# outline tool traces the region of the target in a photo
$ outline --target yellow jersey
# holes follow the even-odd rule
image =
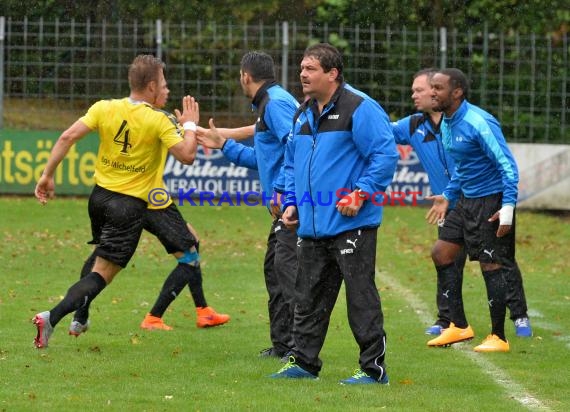
[[[168,148],[184,140],[184,131],[172,114],[152,107],[149,103],[134,101],[128,97],[123,99],[101,100],[92,105],[84,116],[80,120],[90,129],[98,131],[100,141],[95,168],[94,180],[96,184],[109,190],[139,198],[148,203],[151,190],[164,187],[163,175]],[[160,207],[167,207],[171,202],[170,200]]]

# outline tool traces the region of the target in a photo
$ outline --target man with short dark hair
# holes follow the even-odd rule
[[[240,83],[245,96],[251,99],[252,106],[258,114],[258,119],[254,126],[231,129],[216,129],[212,118],[210,122],[210,129],[198,128],[198,141],[209,148],[221,148],[224,155],[235,164],[258,170],[264,197],[273,220],[268,238],[264,266],[265,282],[269,297],[268,305],[271,347],[260,351],[260,357],[278,357],[286,362],[293,343],[292,334],[294,301],[293,294],[297,269],[296,243],[297,239],[295,232],[286,230],[281,219],[280,201],[284,186],[284,177],[282,173],[285,146],[298,103],[293,96],[276,83],[273,59],[266,52],[252,51],[242,56],[240,68]],[[236,142],[252,134],[255,138],[253,147]]]
[[[289,363],[270,377],[295,379],[300,378],[316,379],[323,365],[319,357],[327,332],[331,315],[343,281],[345,285],[349,324],[359,348],[359,369],[350,377],[341,381],[342,384],[385,384],[389,382],[385,364],[386,336],[380,298],[375,282],[376,268],[377,231],[382,219],[382,203],[379,199],[393,178],[398,158],[394,138],[387,114],[375,100],[344,82],[342,56],[336,48],[326,42],[307,47],[302,58],[300,77],[304,95],[311,97],[301,105],[287,144],[285,165],[287,198],[284,204],[283,222],[289,227],[297,227],[299,267],[295,289],[296,303],[294,329],[294,345]],[[328,201],[333,194],[341,195],[339,201]]]
[[[455,167],[455,163],[449,152],[445,151],[442,143],[440,129],[442,117],[442,113],[434,110],[430,80],[438,70],[431,68],[421,70],[414,74],[411,91],[411,96],[416,109],[420,112],[403,118],[392,124],[395,138],[398,144],[412,146],[428,176],[432,194],[438,195],[442,193],[448,184]],[[449,274],[444,267],[438,266],[436,260],[437,282],[436,300],[438,311],[438,317],[435,323],[427,328],[425,334],[438,335],[451,324],[450,302],[457,306],[459,311],[463,313],[462,289],[463,271],[466,261],[466,250],[462,246],[455,259],[455,265],[457,270],[452,273],[458,277],[450,286],[445,274]],[[528,319],[526,299],[522,287],[522,282],[515,279],[513,284],[509,284],[509,292],[507,302],[515,327],[516,335],[520,337],[532,337],[532,330]],[[438,230],[438,237],[450,237],[445,232],[450,229],[444,225],[439,225]],[[453,213],[454,204],[450,204],[447,213]],[[462,336],[467,339],[472,337],[470,332],[467,337]]]
[[[429,222],[443,225],[445,236],[440,236],[432,252],[432,258],[445,278],[449,280],[451,290],[457,290],[454,260],[464,243],[470,259],[479,261],[486,287],[492,326],[491,334],[473,350],[480,352],[509,352],[510,346],[505,335],[504,325],[509,289],[513,285],[519,285],[518,290],[523,291],[522,280],[515,258],[515,219],[514,212],[518,191],[518,167],[503,135],[499,123],[492,115],[467,101],[469,86],[467,78],[460,69],[450,68],[438,71],[431,79],[432,95],[435,102],[434,110],[443,112],[443,119],[441,127],[443,146],[455,161],[456,167],[451,180],[442,195],[434,196],[434,204],[426,216]],[[462,312],[457,305],[450,305],[451,324],[440,336],[428,342],[428,346],[446,346],[473,336]],[[453,202],[457,202],[455,209],[446,216],[448,205]]]
[[[428,176],[432,194],[441,194],[449,182],[450,176],[455,167],[453,159],[443,148],[441,141],[440,126],[442,113],[433,110],[433,104],[430,80],[437,70],[428,68],[421,70],[414,74],[411,89],[412,93],[411,97],[415,107],[419,112],[403,118],[392,123],[394,135],[397,144],[412,146]],[[431,335],[440,335],[443,329],[448,328],[450,323],[449,299],[458,299],[455,303],[462,310],[463,306],[461,290],[450,296],[446,286],[446,281],[438,274],[436,300],[438,311],[436,322],[424,332]],[[458,277],[457,284],[461,288],[463,276],[463,270],[466,259],[465,253],[459,253],[455,261]],[[438,227],[439,234],[444,228]],[[449,209],[453,208],[452,204]]]

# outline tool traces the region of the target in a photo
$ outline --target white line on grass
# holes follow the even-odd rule
[[[553,333],[553,338],[562,341],[565,345],[567,349],[570,349],[570,336],[564,335],[559,332],[565,328],[555,323],[545,321],[543,314],[536,310],[531,309],[528,313],[531,320],[531,324],[547,330]]]
[[[529,409],[534,409],[551,410],[539,400],[533,396],[521,385],[512,380],[505,372],[486,358],[475,353],[461,348],[462,345],[452,345],[452,347],[464,354],[475,363],[486,373],[515,400]],[[404,287],[398,280],[384,272],[377,272],[376,275],[381,285],[385,284],[400,293],[412,308],[422,323],[428,325],[433,319],[428,315],[431,311],[423,301],[414,293],[410,290]]]

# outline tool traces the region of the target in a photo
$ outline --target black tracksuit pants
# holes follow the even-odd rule
[[[299,268],[295,289],[295,318],[293,355],[297,364],[317,376],[322,366],[319,356],[329,325],[330,317],[344,279],[345,284],[348,318],[350,327],[360,350],[359,363],[362,370],[378,380],[384,373],[384,361],[386,346],[386,336],[383,326],[383,317],[380,298],[375,282],[375,269],[377,228],[352,230],[327,239],[301,239],[298,246]]]
[[[297,253],[296,249],[297,239],[296,233],[287,229],[280,220],[274,219],[267,241],[267,248],[264,263],[264,271],[266,287],[269,295],[268,306],[270,325],[270,336],[273,349],[277,355],[284,356],[293,346],[293,339],[292,334],[294,305],[293,301],[295,281],[297,273]]]

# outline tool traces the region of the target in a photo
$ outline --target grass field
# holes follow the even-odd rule
[[[343,387],[337,383],[357,369],[358,351],[347,324],[344,295],[339,298],[321,356],[324,364],[319,381],[277,381],[265,377],[282,366],[278,360],[257,358],[258,351],[269,346],[266,290],[263,283],[262,264],[269,219],[263,207],[180,207],[181,211],[201,233],[205,293],[210,305],[232,316],[229,325],[205,330],[196,328],[192,299],[187,290],[176,300],[164,317],[175,329],[170,332],[145,332],[138,325],[152,304],[165,278],[175,264],[155,239],[145,234],[132,262],[94,302],[91,314],[92,329],[77,339],[67,335],[68,316],[57,327],[47,350],[36,350],[31,345],[35,330],[29,319],[37,312],[52,308],[78,276],[79,269],[90,252],[86,199],[56,199],[43,208],[31,198],[1,197],[0,204],[1,269],[0,312],[0,411],[120,410],[125,411],[382,411],[465,411],[570,410],[570,295],[568,262],[570,221],[564,217],[528,212],[518,212],[518,258],[523,274],[535,337],[528,339],[515,338],[511,321],[505,326],[512,350],[507,354],[476,354],[472,350],[490,330],[484,286],[477,264],[469,263],[465,274],[464,295],[467,314],[477,339],[448,349],[427,348],[423,331],[435,316],[435,273],[428,255],[437,231],[423,222],[426,209],[393,207],[385,210],[384,226],[380,229],[377,264],[377,282],[382,298],[388,342],[387,362],[390,386]]]

